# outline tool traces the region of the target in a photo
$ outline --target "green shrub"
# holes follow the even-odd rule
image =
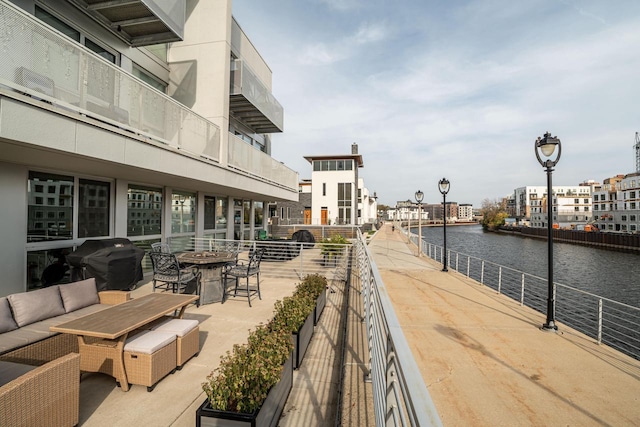
[[[291,334],[299,329],[315,308],[317,298],[327,286],[326,278],[318,275],[309,275],[299,284],[291,297],[286,297],[281,301],[276,301],[274,308],[274,315],[269,323],[260,325],[250,332],[246,344],[233,346],[232,351],[221,357],[220,365],[207,376],[202,386],[213,409],[244,413],[252,413],[261,407],[269,391],[279,380],[282,370],[282,366],[289,356],[293,348]]]

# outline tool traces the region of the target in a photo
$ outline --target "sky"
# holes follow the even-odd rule
[[[379,203],[394,206],[397,201],[414,199],[416,190],[424,192],[424,203],[439,203],[438,181],[445,176],[451,184],[447,200],[481,206],[483,200],[498,200],[522,186],[546,186],[546,173],[535,157],[534,141],[548,132],[560,139],[563,152],[553,174],[553,185],[575,185],[588,180],[602,181],[611,176],[636,172],[635,132],[640,130],[640,0],[448,0],[233,0],[233,15],[273,72],[272,93],[284,108],[284,132],[272,134],[272,156],[300,174],[300,179],[311,178],[311,166],[302,156],[311,155],[351,154],[351,143],[357,143],[365,165],[359,172],[369,190],[377,194]]]

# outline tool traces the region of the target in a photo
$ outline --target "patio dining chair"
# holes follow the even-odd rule
[[[162,289],[176,293],[192,293],[195,291],[196,295],[200,296],[201,280],[201,273],[197,266],[182,267],[174,254],[152,251],[148,253],[152,263],[153,271],[153,292],[157,289]],[[199,299],[195,304],[199,307]]]
[[[170,245],[166,243],[158,242],[156,242],[151,244],[151,250],[155,252],[171,253]]]
[[[250,259],[247,261],[240,260],[235,263],[225,266],[223,272],[223,287],[224,289],[223,302],[226,301],[229,292],[228,285],[228,277],[235,278],[235,285],[233,289],[233,296],[236,297],[240,292],[240,296],[246,296],[251,308],[251,297],[257,294],[258,298],[261,299],[260,288],[260,264],[265,252],[265,248],[259,248],[251,253]],[[250,287],[250,278],[255,275],[257,282],[255,287]],[[246,279],[246,287],[241,288],[239,282],[241,278]]]

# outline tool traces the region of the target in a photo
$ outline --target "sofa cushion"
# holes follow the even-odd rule
[[[65,311],[68,313],[91,305],[100,303],[99,297],[94,277],[93,278],[67,284],[63,284],[59,286],[61,296]]]
[[[25,374],[30,371],[35,369],[37,367],[11,362],[0,361],[0,386],[2,386]]]
[[[8,301],[6,297],[2,297],[0,300],[0,333],[7,332],[19,328],[14,320],[11,312],[11,308]]]
[[[37,321],[64,314],[65,310],[63,305],[58,285],[33,291],[9,295],[8,299],[12,309],[15,322],[20,327],[33,323]]]
[[[127,352],[147,354],[152,354],[174,341],[176,340],[176,334],[170,332],[150,331],[146,331],[132,337],[128,338],[124,346],[124,351]]]

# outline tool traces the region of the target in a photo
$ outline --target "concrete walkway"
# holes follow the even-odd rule
[[[382,228],[373,238],[370,247],[410,347],[444,426],[531,426],[589,425],[640,426],[640,362],[607,347],[597,345],[594,340],[560,323],[558,333],[543,332],[539,329],[545,320],[544,316],[456,272],[441,273],[441,265],[432,260],[416,256],[417,247],[408,243],[407,238],[389,225]]]

